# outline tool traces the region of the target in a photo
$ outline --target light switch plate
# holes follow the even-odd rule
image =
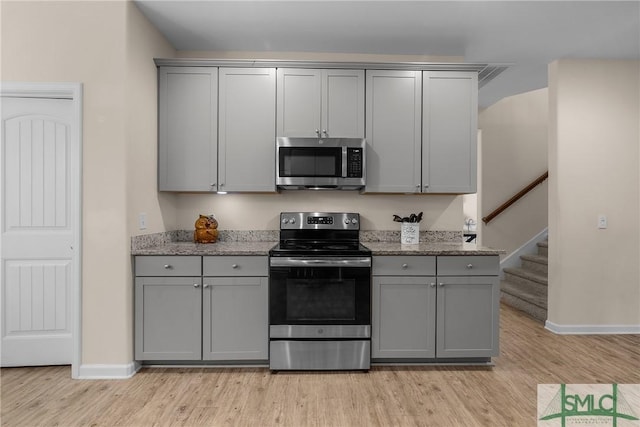
[[[139,229],[142,230],[146,229],[147,227],[147,222],[146,213],[140,213],[139,216]]]
[[[606,229],[608,224],[607,223],[607,219],[606,215],[601,214],[599,215],[598,216],[598,228],[601,229]]]

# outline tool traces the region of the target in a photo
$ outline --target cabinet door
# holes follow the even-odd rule
[[[345,137],[364,138],[364,103],[365,98],[364,89],[364,70],[322,70],[322,127],[321,132],[323,137]]]
[[[158,175],[160,191],[216,191],[217,163],[217,68],[199,67],[161,67],[159,71],[159,134]]]
[[[482,357],[498,356],[499,351],[499,276],[472,276],[442,277],[438,276],[437,303],[437,358]]]
[[[204,296],[203,309],[203,360],[266,360],[268,356],[268,319],[267,314],[268,300],[267,287],[268,279],[264,277],[204,277],[203,292]]]
[[[436,298],[435,277],[388,276],[373,276],[372,352],[372,358],[383,359],[435,358],[435,342]]]
[[[277,136],[316,137],[320,135],[321,125],[321,71],[310,69],[291,69],[283,68],[277,70]]]
[[[135,282],[135,360],[201,360],[201,305],[202,301],[201,278],[197,277],[186,278],[180,277],[136,277]]]
[[[275,68],[247,69],[221,68],[219,78],[219,172],[218,186],[220,191],[260,191],[275,192],[275,127],[276,89]]]
[[[420,191],[421,169],[421,71],[387,71],[367,70],[366,77],[366,138],[369,145],[367,155],[367,182],[365,191],[372,192],[412,193]]]
[[[475,193],[477,177],[477,72],[467,72],[425,71],[423,75],[423,133],[422,178],[423,192],[436,193]]]

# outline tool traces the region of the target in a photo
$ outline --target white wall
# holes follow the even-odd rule
[[[549,305],[548,320],[560,329],[578,326],[640,326],[640,184],[639,157],[640,133],[640,61],[561,60],[551,64],[549,69],[550,131],[549,163],[550,171],[549,204]],[[597,229],[597,216],[607,214],[608,229]]]
[[[480,189],[482,204],[479,221],[479,232],[482,244],[491,247],[505,249],[508,256],[545,228],[548,224],[547,214],[548,204],[547,181],[538,186],[488,224],[484,224],[481,218],[486,216],[546,171],[548,167],[547,153],[548,139],[548,92],[546,88],[505,98],[480,112],[479,117],[479,127],[482,133],[482,176]]]

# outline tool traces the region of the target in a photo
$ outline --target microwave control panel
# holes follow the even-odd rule
[[[363,150],[360,148],[347,148],[347,177],[352,178],[361,178],[363,175]]]

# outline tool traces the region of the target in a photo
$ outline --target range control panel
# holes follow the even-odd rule
[[[350,230],[359,230],[360,226],[360,218],[358,213],[336,213],[314,212],[282,212],[280,215],[280,230],[286,229],[290,230],[315,229]]]

